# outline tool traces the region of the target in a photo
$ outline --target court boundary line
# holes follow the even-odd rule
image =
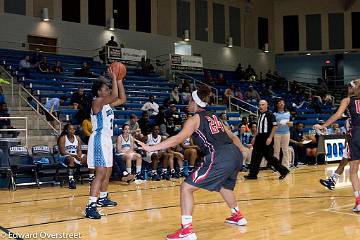
[[[1,226],[0,227],[0,231],[4,232],[6,235],[7,236],[1,236],[1,238],[2,238],[6,239],[4,238],[13,239],[20,240],[24,240],[23,238],[17,237],[16,238],[14,237],[9,238],[11,237],[9,237],[11,233],[12,236],[17,236],[17,234],[10,231],[8,229]]]
[[[47,201],[63,199],[73,197],[84,197],[89,195],[87,194],[78,194],[80,195],[65,196],[61,197],[49,198],[38,199],[32,200],[19,201],[9,202],[0,203],[0,206],[4,205],[17,204],[33,202]],[[157,189],[170,188],[177,187],[181,185],[181,182],[180,184],[176,184],[171,186],[167,186],[153,187],[145,189],[131,189],[123,191],[109,191],[110,194],[123,193],[138,191],[138,190],[145,191]],[[260,180],[264,178],[269,179],[267,178],[275,177],[274,181],[275,180],[279,181],[274,174],[270,174],[272,175],[266,175],[259,178],[258,180]],[[311,171],[303,172],[293,172],[293,174],[306,173],[310,173],[318,171],[321,171],[319,170],[309,170]],[[242,178],[237,178],[237,180],[244,180],[243,176]],[[175,182],[177,181],[173,181],[171,182]],[[249,180],[252,181],[254,180]]]
[[[69,219],[65,219],[41,223],[37,223],[18,226],[10,227],[6,228],[8,229],[18,229],[28,227],[40,226],[57,223],[82,220],[95,221],[89,219],[84,216],[80,217],[78,217]],[[309,199],[331,197],[333,196],[298,196],[300,197],[284,198],[263,198],[241,199],[237,199],[238,202],[256,201],[273,200],[288,200]],[[178,205],[173,205],[161,206],[149,208],[138,209],[116,212],[110,213],[105,215],[105,216],[109,216],[126,214],[131,213],[142,212],[152,210],[166,209],[171,208],[180,207],[180,204],[176,204]],[[225,203],[225,201],[212,201],[210,202],[203,202],[195,203],[194,206],[201,205],[206,205],[220,203]],[[354,196],[339,196],[339,198],[347,198],[352,197]]]

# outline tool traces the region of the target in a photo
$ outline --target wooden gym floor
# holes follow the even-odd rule
[[[285,180],[279,181],[276,174],[268,170],[261,172],[258,180],[244,180],[243,173],[239,174],[237,186],[235,192],[241,210],[247,218],[249,224],[245,227],[241,227],[225,224],[224,220],[229,214],[229,210],[219,194],[200,190],[195,195],[194,228],[199,239],[212,239],[216,240],[229,239],[254,240],[277,239],[342,239],[360,239],[360,216],[351,212],[354,202],[353,192],[348,181],[348,169],[339,186],[333,191],[327,190],[319,184],[319,178],[324,178],[327,171],[334,171],[337,164],[327,165],[303,167],[293,170]],[[77,190],[70,190],[66,188],[44,186],[40,189],[32,188],[20,188],[15,192],[1,189],[0,208],[0,239],[7,239],[6,232],[27,234],[34,233],[69,233],[80,234],[81,239],[117,239],[121,240],[134,239],[165,239],[166,234],[171,233],[180,226],[179,187],[181,180],[175,181],[148,182],[138,185],[134,183],[127,185],[112,182],[109,189],[112,199],[118,201],[119,205],[113,208],[106,208],[101,211],[104,215],[101,220],[90,220],[83,217],[84,207],[88,200],[88,184],[78,185]]]

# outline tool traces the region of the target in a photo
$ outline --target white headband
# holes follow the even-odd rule
[[[192,97],[196,104],[201,107],[203,108],[207,106],[207,103],[202,101],[199,97],[197,93],[197,90],[192,92]]]
[[[354,88],[357,86],[355,84],[354,81],[351,81],[350,84],[351,87]]]

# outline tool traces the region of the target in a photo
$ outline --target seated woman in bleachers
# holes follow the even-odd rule
[[[117,155],[121,157],[121,160],[126,162],[126,171],[130,174],[132,173],[131,169],[132,161],[136,161],[136,178],[139,179],[141,178],[141,174],[142,160],[141,155],[139,154],[134,151],[135,146],[133,137],[130,133],[130,127],[127,123],[122,126],[122,134],[117,137],[116,144],[116,151]]]
[[[56,158],[56,160],[68,168],[69,182],[69,189],[76,189],[76,182],[74,178],[74,172],[76,165],[87,165],[87,156],[84,154],[82,154],[81,141],[80,137],[75,135],[75,130],[74,126],[70,124],[66,124],[62,132],[59,137],[57,142],[59,149],[60,154]],[[90,180],[95,175],[90,175]]]
[[[43,57],[41,62],[39,63],[38,70],[43,73],[51,72],[50,71],[50,69],[48,64],[47,59],[46,57]]]
[[[92,132],[92,127],[90,115],[89,113],[85,113],[84,118],[82,121],[81,125],[82,129],[83,141],[85,144],[88,144],[89,139]]]

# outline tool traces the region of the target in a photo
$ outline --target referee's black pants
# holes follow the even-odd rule
[[[273,141],[270,145],[266,145],[266,140],[268,139],[269,135],[270,134],[258,134],[255,139],[251,159],[249,170],[249,176],[256,176],[259,172],[260,165],[263,157],[267,160],[268,164],[272,166],[282,175],[287,173],[288,169],[282,165],[281,164],[279,160],[273,155],[274,151],[273,146]]]

